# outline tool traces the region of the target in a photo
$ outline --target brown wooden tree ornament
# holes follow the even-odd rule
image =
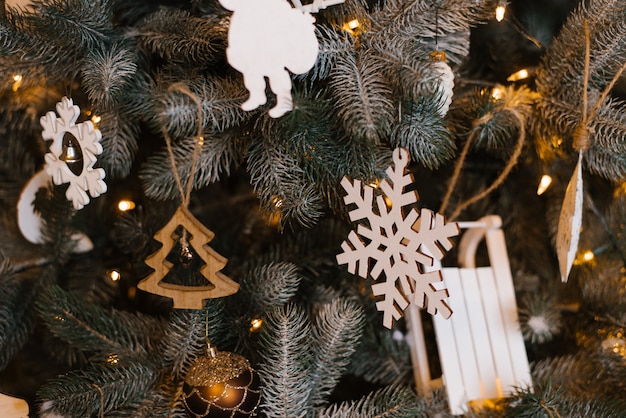
[[[163,244],[159,250],[148,257],[144,262],[155,270],[147,277],[138,283],[137,287],[144,291],[173,299],[173,307],[177,309],[203,309],[205,299],[223,297],[236,293],[240,286],[220,271],[227,264],[227,259],[222,256],[207,245],[214,237],[214,233],[197,220],[186,207],[180,206],[166,225],[154,235],[155,239]],[[191,286],[169,283],[162,281],[174,265],[166,258],[178,242],[172,237],[180,226],[190,233],[189,242],[194,241],[204,243],[193,248],[205,263],[198,272],[210,282],[204,286]]]

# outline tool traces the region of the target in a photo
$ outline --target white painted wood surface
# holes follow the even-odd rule
[[[459,268],[447,267],[443,269],[444,283],[449,292],[449,303],[454,312],[449,319],[433,316],[437,345],[443,374],[442,378],[449,400],[450,411],[458,415],[468,412],[470,402],[479,404],[487,400],[506,396],[521,387],[532,388],[532,381],[526,352],[519,325],[513,282],[500,218],[492,215],[482,218],[479,222],[459,223],[460,228],[469,228],[463,236],[459,245]],[[435,387],[435,382],[431,379],[425,352],[424,336],[420,321],[413,320],[420,312],[412,312],[410,316],[410,340],[415,371],[416,385],[421,392],[427,392]],[[491,266],[476,267],[474,261],[476,249],[483,238],[485,238]]]

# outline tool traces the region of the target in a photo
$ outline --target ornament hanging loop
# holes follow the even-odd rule
[[[196,104],[198,112],[197,121],[198,130],[195,142],[189,177],[186,183],[186,187],[184,187],[176,163],[175,157],[172,146],[171,139],[164,124],[162,124],[162,131],[166,144],[173,173],[181,199],[181,204],[186,208],[189,204],[191,192],[193,187],[199,154],[200,149],[204,142],[202,132],[204,120],[202,104],[197,96],[183,83],[174,83],[167,90],[171,92],[177,91],[186,95]]]

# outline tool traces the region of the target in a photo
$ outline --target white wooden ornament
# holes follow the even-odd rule
[[[452,70],[446,61],[440,61],[438,62],[433,62],[432,65],[437,75],[438,86],[442,96],[442,104],[439,110],[440,116],[445,117],[452,102],[454,83],[454,75]]]
[[[344,198],[345,205],[357,205],[348,213],[352,222],[363,220],[341,245],[343,252],[337,255],[338,265],[347,264],[349,272],[366,279],[369,275],[376,280],[384,273],[385,281],[372,285],[374,296],[382,296],[382,300],[376,303],[378,310],[383,312],[383,325],[392,329],[393,322],[401,317],[403,312],[411,302],[433,315],[437,313],[447,319],[453,313],[446,301],[448,294],[445,288],[441,286],[441,271],[426,271],[425,267],[433,266],[433,259],[442,260],[445,250],[450,250],[452,246],[451,238],[459,233],[456,223],[446,223],[444,217],[427,209],[418,210],[411,208],[404,216],[403,209],[417,202],[419,197],[415,191],[404,192],[404,188],[413,182],[412,176],[404,173],[410,158],[407,150],[398,147],[393,153],[394,167],[389,167],[386,171],[388,178],[381,182],[380,187],[385,196],[375,196],[373,186],[362,185],[360,180],[351,181],[345,176],[341,183],[347,194]]]
[[[559,218],[556,241],[556,248],[562,282],[567,282],[577,251],[582,223],[583,203],[583,191],[582,164],[583,152],[580,150],[577,164],[573,174],[567,187]]]
[[[269,115],[274,118],[280,117],[293,108],[291,92],[292,85],[290,73],[301,74],[308,72],[313,66],[317,58],[319,45],[315,34],[314,19],[304,6],[294,9],[287,0],[220,0],[222,6],[233,12],[230,23],[228,36],[227,59],[231,66],[243,74],[244,83],[249,93],[249,99],[241,105],[242,109],[248,111],[267,103],[265,77],[268,78],[270,88],[276,96],[276,105],[269,111]],[[328,5],[316,0],[309,10],[317,10]]]
[[[33,204],[38,190],[42,188],[47,188],[51,183],[51,177],[43,170],[39,170],[29,181],[22,190],[17,206],[17,216],[18,226],[23,236],[30,242],[36,244],[41,244],[46,242],[42,232],[43,221],[37,212],[35,212]],[[93,250],[93,243],[88,236],[80,232],[74,232],[71,238],[76,244],[73,249],[73,253],[83,253]]]
[[[4,418],[28,418],[29,414],[29,407],[26,401],[0,393],[0,416]]]
[[[417,307],[410,307],[407,316],[410,333],[408,337],[414,368],[416,385],[421,393],[428,393],[443,383],[447,394],[451,412],[456,415],[466,414],[471,407],[477,407],[494,399],[512,394],[522,387],[532,390],[532,378],[518,319],[517,307],[507,251],[500,217],[491,214],[475,222],[458,223],[461,228],[466,229],[459,244],[459,267],[443,267],[443,282],[450,294],[449,301],[455,309],[454,315],[448,321],[436,315],[433,320],[442,374],[442,381],[431,379],[423,329]],[[491,266],[475,267],[475,255],[479,244],[484,237]]]
[[[239,285],[220,272],[228,260],[206,245],[214,238],[214,233],[208,229],[197,220],[186,207],[180,206],[166,225],[155,234],[154,238],[163,244],[160,249],[145,260],[146,264],[153,268],[154,272],[138,283],[137,287],[142,290],[173,299],[173,308],[178,309],[202,309],[204,305],[204,299],[215,298],[231,295],[238,291]],[[199,271],[207,280],[207,284],[203,286],[189,286],[162,282],[163,278],[167,275],[173,265],[166,258],[175,246],[175,242],[172,237],[179,225],[185,228],[191,235],[189,242],[193,241],[200,244],[193,247],[205,263]]]
[[[102,153],[103,149],[100,143],[101,137],[100,131],[94,128],[92,121],[87,121],[77,124],[75,123],[81,113],[78,106],[74,105],[72,99],[65,97],[56,106],[59,117],[51,111],[41,118],[40,122],[43,129],[42,136],[44,140],[52,140],[48,153],[44,156],[46,165],[45,170],[56,185],[69,183],[66,196],[73,204],[74,208],[78,210],[83,208],[90,201],[87,191],[94,199],[107,191],[107,187],[104,181],[105,171],[101,168],[94,169],[93,167],[97,161],[96,156]],[[66,133],[72,135],[76,140],[82,154],[82,171],[77,175],[72,172],[65,161],[60,158],[63,151],[63,140]]]

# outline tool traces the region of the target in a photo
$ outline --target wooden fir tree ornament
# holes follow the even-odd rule
[[[166,128],[162,125],[162,131],[166,144],[174,177],[182,202],[168,223],[155,234],[154,238],[163,244],[159,250],[148,257],[145,262],[155,270],[147,277],[138,283],[137,287],[142,290],[173,299],[173,307],[179,309],[203,309],[205,299],[223,297],[238,292],[239,285],[219,271],[227,264],[227,260],[205,244],[213,240],[214,234],[195,218],[188,208],[200,148],[203,143],[202,133],[203,121],[203,111],[200,101],[186,86],[179,84],[170,85],[169,91],[177,91],[187,95],[195,102],[198,112],[197,124],[198,130],[193,152],[189,178],[184,187],[177,168],[170,138]],[[180,245],[179,257],[178,261],[185,269],[193,269],[193,261],[197,254],[203,263],[198,272],[208,281],[208,285],[196,286],[171,283],[163,281],[175,264],[167,258],[178,244]],[[194,248],[190,243],[194,241],[202,244]],[[181,234],[176,232],[182,228]]]
[[[199,222],[186,207],[180,206],[166,225],[155,234],[154,238],[163,244],[159,250],[148,257],[145,261],[155,271],[137,285],[138,289],[173,299],[175,309],[203,309],[205,299],[223,297],[238,292],[239,285],[228,277],[219,271],[226,266],[227,259],[206,245],[214,238],[214,233]],[[200,258],[204,261],[203,265],[198,272],[210,282],[204,286],[191,286],[169,283],[163,281],[173,266],[173,262],[167,261],[167,257],[176,245],[175,232],[180,227],[189,232],[190,237],[185,244],[191,245],[192,241],[205,244],[198,247],[193,247]],[[192,253],[183,244],[180,257],[189,257]],[[187,262],[183,258],[182,263]]]
[[[4,418],[28,418],[29,414],[29,407],[26,401],[0,393],[0,416]]]

